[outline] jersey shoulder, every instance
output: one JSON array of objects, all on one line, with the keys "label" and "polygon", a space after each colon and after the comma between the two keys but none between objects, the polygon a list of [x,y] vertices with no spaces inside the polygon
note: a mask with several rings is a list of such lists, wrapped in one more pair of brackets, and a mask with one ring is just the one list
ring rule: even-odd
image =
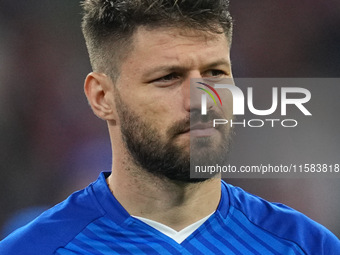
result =
[{"label": "jersey shoulder", "polygon": [[309,218],[305,215],[283,204],[269,202],[255,195],[248,193],[240,188],[227,184],[230,197],[230,206],[241,212],[248,220],[250,222],[273,236],[295,243],[298,246],[307,254],[332,255],[340,254],[340,241],[336,236],[323,226]]},{"label": "jersey shoulder", "polygon": [[100,207],[91,191],[91,185],[83,190],[74,193],[64,201],[57,205],[46,211],[30,223],[23,227],[15,231],[2,241],[0,243],[0,254],[21,254],[30,255],[45,254],[43,255],[53,254],[56,249],[65,245],[69,242],[90,223],[102,216],[105,212],[100,210]]}]

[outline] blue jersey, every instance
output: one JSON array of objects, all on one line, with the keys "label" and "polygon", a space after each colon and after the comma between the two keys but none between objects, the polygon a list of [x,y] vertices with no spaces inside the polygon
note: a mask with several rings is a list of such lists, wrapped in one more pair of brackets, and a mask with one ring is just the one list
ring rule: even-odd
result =
[{"label": "blue jersey", "polygon": [[102,173],[97,181],[93,183],[83,190],[72,194],[68,199],[45,212],[31,223],[16,231],[0,243],[0,255],[50,255],[111,254],[160,254],[164,255],[183,254],[220,254],[265,255],[269,254],[282,255],[304,254],[325,255],[333,255],[340,254],[340,240],[322,226],[296,211],[281,204],[271,203],[222,181],[222,189],[221,200],[215,213],[187,238],[180,244],[157,230],[130,215],[119,203],[114,197],[108,187],[105,179],[110,173]]}]

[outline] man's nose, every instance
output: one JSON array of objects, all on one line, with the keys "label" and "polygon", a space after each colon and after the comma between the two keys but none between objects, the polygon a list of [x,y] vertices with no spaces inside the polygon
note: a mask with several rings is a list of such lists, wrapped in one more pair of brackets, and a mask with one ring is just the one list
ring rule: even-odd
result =
[{"label": "man's nose", "polygon": [[[198,87],[202,87],[199,82],[204,82],[204,80],[200,72],[196,71],[191,73],[186,78],[182,85],[182,89],[183,97],[184,102],[183,102],[185,110],[189,112],[193,110],[197,110],[201,111],[201,104],[202,96],[205,92],[200,89],[196,88]],[[209,109],[214,106],[212,100],[207,100],[207,108]]]}]

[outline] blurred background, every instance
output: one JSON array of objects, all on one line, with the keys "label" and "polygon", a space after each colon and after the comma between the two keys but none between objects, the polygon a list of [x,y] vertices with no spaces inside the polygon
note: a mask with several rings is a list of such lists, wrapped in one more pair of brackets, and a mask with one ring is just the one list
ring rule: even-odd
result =
[{"label": "blurred background", "polygon": [[[83,188],[96,179],[101,170],[110,170],[111,152],[106,124],[94,116],[83,93],[83,80],[91,70],[85,45],[80,28],[81,19],[79,1],[62,0],[54,1],[20,0],[16,1],[2,0],[0,4],[0,239],[28,220],[66,198],[71,192]],[[340,0],[293,1],[251,0],[231,1],[231,11],[235,21],[235,28],[232,51],[233,72],[235,77],[339,77],[340,67]],[[299,179],[232,179],[227,181],[271,201],[284,203],[302,212],[324,225],[340,238],[340,178],[303,178]],[[339,122],[337,114],[340,106],[337,97],[340,93],[340,87],[332,89],[332,108],[335,114],[329,123],[320,126],[316,125],[309,129],[300,130],[301,135],[311,132],[320,136],[321,145],[314,143],[308,147],[331,152],[332,160],[338,160],[340,136],[338,132]],[[268,137],[240,131],[235,138],[234,149],[230,156],[235,163],[247,157],[276,162],[278,156],[271,147],[263,148],[263,143]],[[297,155],[307,147],[292,146],[285,134],[277,136],[275,141],[288,155]],[[332,146],[327,146],[327,141],[332,142]]]}]

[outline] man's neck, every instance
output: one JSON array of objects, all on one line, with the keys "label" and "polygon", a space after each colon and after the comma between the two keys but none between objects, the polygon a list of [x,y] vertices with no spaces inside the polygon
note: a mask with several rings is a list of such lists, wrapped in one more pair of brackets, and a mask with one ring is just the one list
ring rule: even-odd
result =
[{"label": "man's neck", "polygon": [[168,226],[177,231],[179,231],[184,228],[212,213],[217,209],[220,200],[221,192],[220,178],[215,178],[199,183],[187,183],[171,181],[165,178],[159,178],[143,170],[114,168],[107,182],[113,194],[130,215],[139,216],[156,221]]}]

